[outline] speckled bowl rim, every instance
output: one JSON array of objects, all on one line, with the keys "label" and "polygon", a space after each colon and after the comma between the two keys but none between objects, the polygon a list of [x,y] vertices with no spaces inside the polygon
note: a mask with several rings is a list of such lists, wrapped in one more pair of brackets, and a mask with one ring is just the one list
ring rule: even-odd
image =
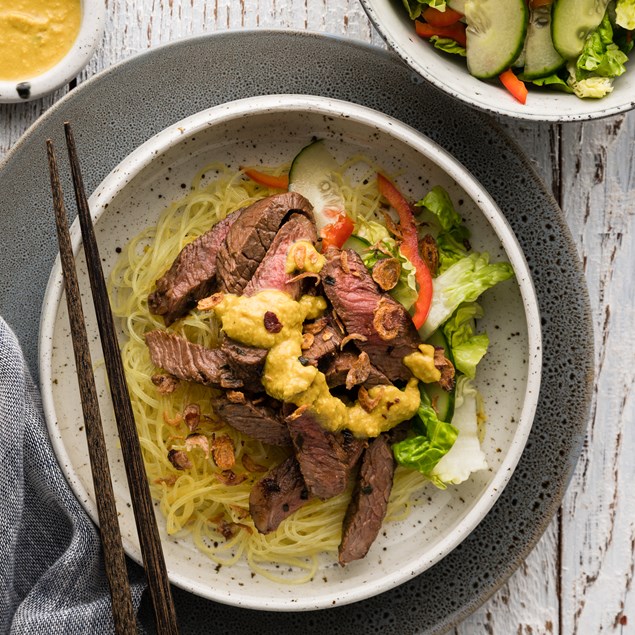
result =
[{"label": "speckled bowl rim", "polygon": [[106,12],[104,0],[81,0],[82,17],[78,34],[72,46],[67,53],[56,65],[39,75],[18,81],[12,80],[0,80],[0,103],[17,103],[34,100],[42,97],[67,83],[76,76],[87,64],[101,40],[104,31]]},{"label": "speckled bowl rim", "polygon": [[[474,505],[445,537],[391,573],[368,579],[367,583],[351,590],[334,589],[333,593],[316,599],[301,596],[291,606],[287,599],[242,597],[240,591],[218,590],[212,585],[197,582],[179,571],[179,563],[167,563],[170,581],[183,589],[215,601],[257,610],[292,611],[333,608],[334,599],[340,605],[360,601],[387,591],[428,569],[451,551],[480,523],[502,492],[519,460],[531,429],[539,395],[542,361],[540,322],[537,299],[528,267],[519,244],[508,222],[486,191],[460,163],[438,145],[414,129],[391,117],[366,107],[344,101],[307,95],[268,95],[244,99],[213,107],[179,121],[152,137],[129,155],[110,172],[90,197],[91,214],[95,223],[105,213],[113,199],[143,170],[185,139],[212,127],[258,115],[300,112],[353,121],[383,132],[415,150],[426,160],[434,164],[459,184],[479,209],[498,237],[515,271],[527,323],[527,382],[516,429],[504,459]],[[94,522],[98,524],[96,506],[76,475],[57,424],[52,376],[53,342],[59,304],[62,298],[61,263],[56,259],[44,298],[40,330],[40,382],[45,417],[54,449],[69,484]],[[124,540],[125,551],[137,562],[142,563],[138,542]],[[70,230],[76,254],[82,243],[77,218]]]},{"label": "speckled bowl rim", "polygon": [[[521,120],[560,123],[601,119],[629,111],[635,107],[635,94],[628,100],[618,105],[568,114],[531,112],[531,105],[513,108],[502,105],[493,105],[490,100],[481,97],[477,94],[469,95],[453,88],[434,72],[422,61],[408,53],[397,40],[389,27],[379,19],[374,7],[374,0],[359,0],[362,6],[376,30],[393,52],[401,58],[410,68],[436,87],[452,97],[470,106],[491,114],[501,115]],[[392,4],[404,9],[401,0],[392,0]],[[590,100],[579,101],[594,104],[600,104],[602,100]],[[631,64],[630,73],[635,73],[635,69]],[[578,99],[572,95],[566,95],[574,99]],[[464,74],[469,77],[467,69]],[[504,95],[501,87],[501,97]]]}]

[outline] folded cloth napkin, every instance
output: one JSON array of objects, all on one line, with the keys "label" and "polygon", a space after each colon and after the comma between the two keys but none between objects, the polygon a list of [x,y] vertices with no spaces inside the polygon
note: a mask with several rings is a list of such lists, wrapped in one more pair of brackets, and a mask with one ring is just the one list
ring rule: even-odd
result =
[{"label": "folded cloth napkin", "polygon": [[[104,572],[98,531],[71,491],[59,467],[52,449],[42,414],[39,394],[30,376],[16,338],[6,323],[0,319],[0,633],[23,634],[69,635],[89,633],[99,635],[114,632],[108,588]],[[130,561],[129,570],[135,608],[139,606],[144,586],[142,570]]]}]

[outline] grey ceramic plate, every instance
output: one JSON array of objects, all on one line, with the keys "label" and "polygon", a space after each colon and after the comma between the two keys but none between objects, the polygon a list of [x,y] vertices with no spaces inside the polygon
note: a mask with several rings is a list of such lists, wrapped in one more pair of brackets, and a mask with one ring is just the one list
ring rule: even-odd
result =
[{"label": "grey ceramic plate", "polygon": [[175,595],[183,633],[198,633],[212,623],[216,633],[237,633],[258,626],[258,633],[357,634],[373,632],[400,635],[442,632],[477,607],[503,583],[536,543],[558,506],[577,460],[588,416],[592,371],[592,351],[578,343],[593,341],[587,294],[574,246],[559,209],[518,149],[486,118],[423,84],[390,54],[359,43],[311,34],[257,31],[214,35],[179,42],[146,53],[108,70],[77,89],[44,116],[17,145],[0,168],[0,232],[3,244],[0,259],[0,311],[20,337],[32,370],[36,373],[37,335],[41,300],[56,251],[44,143],[49,136],[62,146],[62,121],[73,121],[87,187],[91,192],[119,161],[147,138],[185,116],[222,102],[258,94],[291,92],[324,95],[359,103],[381,110],[415,127],[449,150],[483,183],[507,217],[524,250],[533,275],[541,310],[544,348],[543,387],[532,432],[516,472],[494,508],[472,534],[446,558],[414,580],[373,599],[321,612],[289,613],[257,613],[209,602],[175,589]]}]

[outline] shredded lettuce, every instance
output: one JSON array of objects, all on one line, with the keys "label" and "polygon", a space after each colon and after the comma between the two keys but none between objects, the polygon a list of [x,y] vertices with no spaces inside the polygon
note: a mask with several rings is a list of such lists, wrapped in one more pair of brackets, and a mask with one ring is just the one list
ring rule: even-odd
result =
[{"label": "shredded lettuce", "polygon": [[411,19],[414,20],[418,18],[428,5],[437,9],[442,12],[444,12],[446,8],[446,0],[402,0],[404,5],[408,11]]},{"label": "shredded lettuce", "polygon": [[488,253],[473,253],[464,257],[451,266],[434,280],[433,298],[429,314],[426,321],[419,331],[424,342],[442,324],[447,320],[462,303],[475,301],[483,292],[496,284],[513,276],[513,270],[510,264],[505,262],[489,264],[489,257]]},{"label": "shredded lettuce", "polygon": [[441,186],[435,186],[423,199],[415,203],[416,207],[424,208],[433,214],[441,226],[441,230],[436,239],[439,256],[439,267],[437,273],[441,274],[451,266],[468,255],[468,240],[470,236],[470,232],[462,222],[460,215],[456,211],[448,194]]},{"label": "shredded lettuce", "polygon": [[449,344],[454,360],[455,368],[469,378],[474,379],[477,365],[486,353],[489,345],[489,339],[486,333],[475,334],[475,319],[483,318],[483,308],[478,304],[474,302],[460,305],[453,315],[443,326],[443,332]]},{"label": "shredded lettuce", "polygon": [[421,401],[414,424],[415,430],[417,434],[393,445],[393,453],[398,464],[408,468],[417,470],[432,479],[438,487],[444,488],[443,482],[433,476],[432,472],[439,462],[451,449],[457,439],[459,431],[452,425],[439,419],[425,390],[421,389]]},{"label": "shredded lettuce", "polygon": [[459,44],[454,40],[450,38],[445,38],[437,36],[433,36],[428,39],[434,46],[434,47],[447,53],[459,55],[463,57],[467,56],[466,49]]},{"label": "shredded lettuce", "polygon": [[379,260],[389,257],[397,258],[401,265],[401,273],[398,283],[390,292],[393,298],[401,304],[408,310],[412,308],[418,296],[418,290],[415,275],[416,271],[409,259],[404,256],[397,242],[390,234],[385,226],[375,221],[369,221],[359,218],[355,228],[355,235],[368,241],[372,247],[360,255],[366,267],[370,270]]},{"label": "shredded lettuce", "polygon": [[464,376],[457,379],[455,402],[455,408],[451,426],[458,431],[458,436],[450,449],[436,464],[432,471],[431,475],[435,484],[460,484],[469,478],[470,474],[488,467],[485,455],[480,446],[478,427],[479,395],[471,380]]},{"label": "shredded lettuce", "polygon": [[627,30],[635,30],[635,0],[617,0],[615,8],[615,21],[617,25]]}]

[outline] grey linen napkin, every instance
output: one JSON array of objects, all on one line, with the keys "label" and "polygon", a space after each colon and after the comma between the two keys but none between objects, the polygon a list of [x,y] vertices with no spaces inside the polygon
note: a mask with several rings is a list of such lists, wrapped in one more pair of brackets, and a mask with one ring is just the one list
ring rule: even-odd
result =
[{"label": "grey linen napkin", "polygon": [[[96,528],[71,491],[59,467],[51,446],[41,410],[40,396],[30,376],[16,337],[0,317],[0,633],[45,635],[105,634],[113,632],[109,594],[102,561],[100,539]],[[141,568],[129,563],[135,608],[138,608],[144,586]]]}]

